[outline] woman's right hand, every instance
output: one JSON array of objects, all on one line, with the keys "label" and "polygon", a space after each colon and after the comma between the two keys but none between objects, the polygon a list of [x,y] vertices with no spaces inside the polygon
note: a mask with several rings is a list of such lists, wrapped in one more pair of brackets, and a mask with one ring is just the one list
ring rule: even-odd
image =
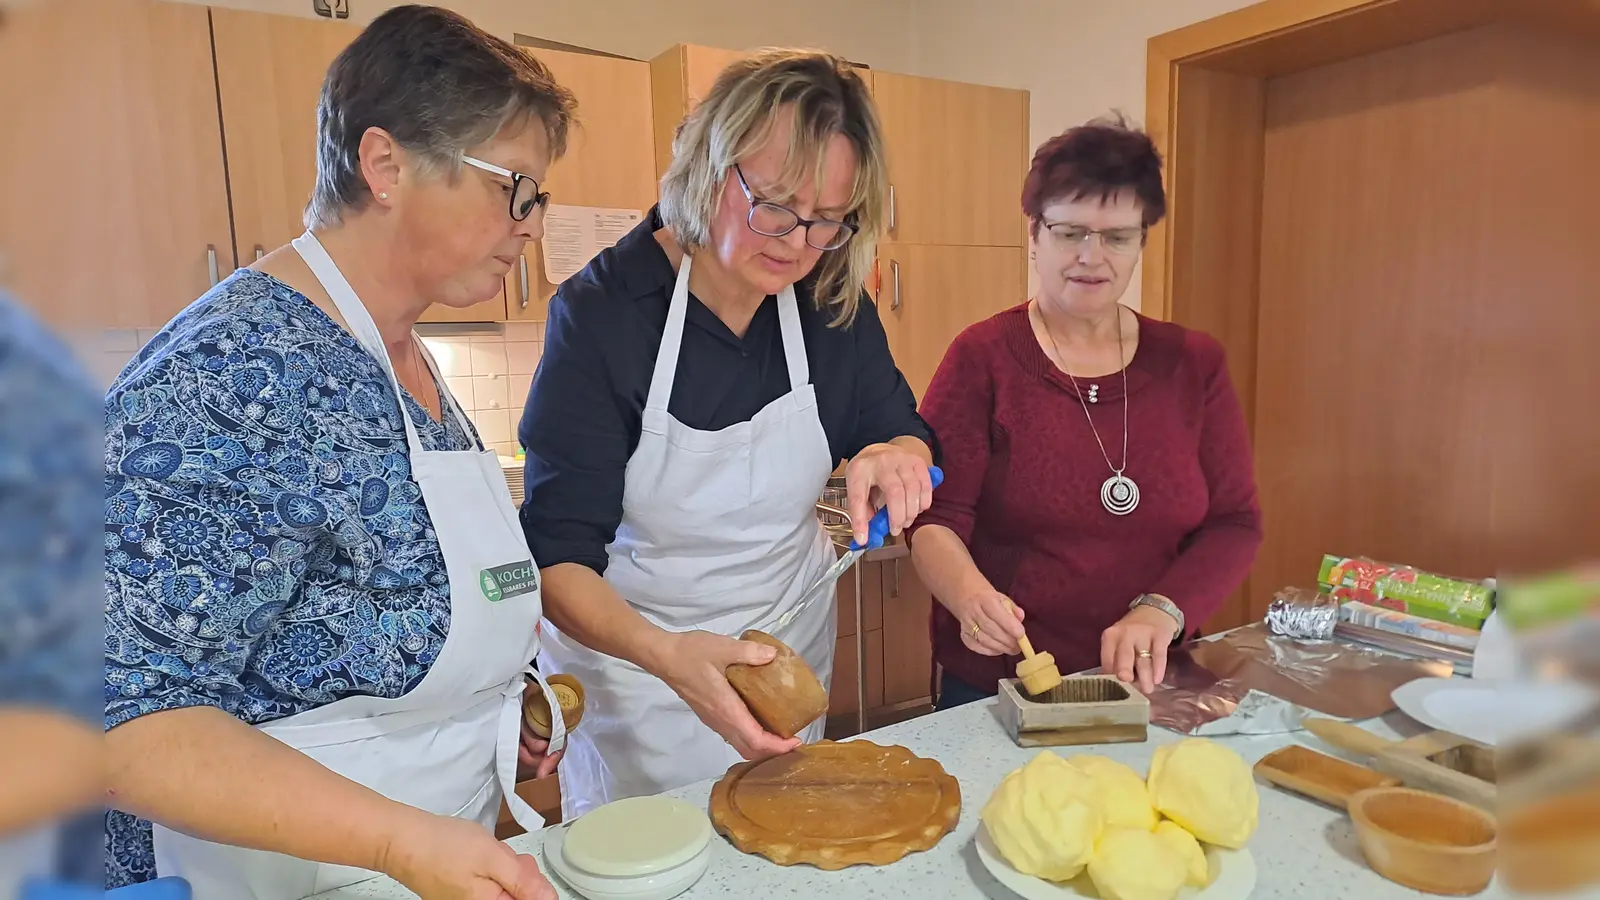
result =
[{"label": "woman's right hand", "polygon": [[1022,623],[1024,612],[1002,594],[992,588],[984,587],[947,606],[961,627],[961,640],[970,649],[985,656],[1020,655],[1020,640],[1024,634]]},{"label": "woman's right hand", "polygon": [[742,699],[728,682],[725,671],[731,664],[764,665],[775,659],[776,651],[773,647],[700,631],[691,631],[667,635],[658,675],[676,692],[705,724],[717,732],[747,760],[777,756],[795,749],[802,743],[798,738],[782,738],[765,730],[755,719]]},{"label": "woman's right hand", "polygon": [[534,857],[517,853],[477,822],[412,810],[391,840],[383,859],[383,871],[425,900],[557,900],[555,889],[541,872]]}]

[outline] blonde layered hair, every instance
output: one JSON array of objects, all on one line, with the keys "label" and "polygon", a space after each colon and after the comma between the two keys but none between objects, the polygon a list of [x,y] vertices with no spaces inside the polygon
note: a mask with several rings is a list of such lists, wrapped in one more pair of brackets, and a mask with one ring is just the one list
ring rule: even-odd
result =
[{"label": "blonde layered hair", "polygon": [[770,186],[772,202],[786,203],[807,180],[821,186],[826,145],[835,134],[847,138],[856,154],[857,166],[844,218],[857,229],[845,246],[824,253],[811,275],[813,299],[819,309],[833,311],[832,326],[853,321],[865,281],[875,263],[876,244],[885,226],[884,196],[888,179],[885,145],[877,113],[864,81],[846,60],[821,51],[771,48],[755,51],[724,69],[703,101],[681,122],[673,143],[673,159],[661,181],[660,214],[684,252],[696,253],[711,245],[710,231],[725,182],[736,163],[767,142],[780,115],[792,115],[794,124],[780,181]]}]

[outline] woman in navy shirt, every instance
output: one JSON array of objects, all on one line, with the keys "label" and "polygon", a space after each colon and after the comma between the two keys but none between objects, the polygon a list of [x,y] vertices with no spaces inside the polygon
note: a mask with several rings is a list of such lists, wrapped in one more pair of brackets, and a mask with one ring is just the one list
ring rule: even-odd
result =
[{"label": "woman in navy shirt", "polygon": [[772,650],[737,638],[747,629],[767,630],[802,655],[825,683],[831,674],[835,613],[832,602],[813,603],[786,622],[805,590],[836,558],[813,509],[831,472],[843,461],[855,534],[864,541],[873,506],[886,506],[896,534],[931,502],[932,434],[915,412],[915,399],[896,368],[873,303],[861,291],[884,219],[885,162],[880,127],[865,85],[845,61],[823,54],[779,50],[754,54],[730,66],[680,129],[658,206],[644,223],[562,286],[552,303],[544,354],[518,431],[527,456],[522,526],[544,574],[549,622],[540,669],[575,674],[586,687],[589,710],[562,763],[564,815],[574,816],[609,800],[666,790],[721,773],[736,760],[780,753],[821,736],[821,719],[794,740],[764,732],[722,675],[729,663],[765,663]]}]

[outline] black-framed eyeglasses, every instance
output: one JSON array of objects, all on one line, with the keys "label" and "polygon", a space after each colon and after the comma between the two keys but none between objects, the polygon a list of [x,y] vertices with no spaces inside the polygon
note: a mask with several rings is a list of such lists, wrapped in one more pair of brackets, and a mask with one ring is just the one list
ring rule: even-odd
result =
[{"label": "black-framed eyeglasses", "polygon": [[738,183],[750,205],[747,223],[752,231],[767,237],[784,237],[798,227],[804,227],[807,244],[815,249],[826,251],[838,249],[848,242],[857,230],[856,225],[849,222],[825,219],[804,219],[789,207],[756,198],[739,168],[735,163],[734,170]]},{"label": "black-framed eyeglasses", "polygon": [[1093,236],[1098,235],[1105,250],[1110,253],[1124,255],[1138,252],[1144,245],[1147,232],[1145,228],[1136,226],[1119,228],[1093,229],[1080,225],[1068,223],[1048,223],[1045,227],[1055,241],[1063,247],[1075,249],[1081,247]]},{"label": "black-framed eyeglasses", "polygon": [[468,156],[462,156],[463,162],[490,173],[511,179],[509,206],[509,212],[512,219],[519,222],[527,219],[535,209],[542,209],[547,207],[550,197],[549,193],[540,191],[538,182],[530,176],[514,172],[503,167]]}]

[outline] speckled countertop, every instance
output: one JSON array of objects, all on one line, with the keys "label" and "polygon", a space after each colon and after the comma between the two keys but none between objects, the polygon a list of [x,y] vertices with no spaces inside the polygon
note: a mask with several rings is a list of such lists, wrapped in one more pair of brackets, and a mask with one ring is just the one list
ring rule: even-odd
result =
[{"label": "speckled countertop", "polygon": [[[681,899],[728,898],[855,900],[859,898],[993,898],[1015,900],[1016,895],[993,879],[977,858],[973,845],[979,810],[1006,773],[1040,751],[1020,749],[1011,741],[996,718],[992,700],[916,718],[861,735],[879,744],[900,744],[940,762],[962,785],[963,807],[957,828],[932,849],[882,868],[856,867],[830,873],[807,866],[782,867],[735,850],[725,839],[717,836],[708,872]],[[1259,782],[1261,826],[1249,844],[1259,875],[1252,898],[1307,898],[1311,900],[1382,900],[1425,896],[1381,878],[1364,864],[1349,820],[1343,813]],[[1145,743],[1058,749],[1061,753],[1086,752],[1106,755],[1146,772],[1155,746],[1180,739],[1176,734],[1153,726]],[[1300,731],[1293,735],[1220,738],[1252,764],[1273,750],[1295,741],[1325,750],[1315,738]],[[415,895],[385,878],[320,895],[321,900],[410,898]],[[1422,730],[1393,711],[1388,718],[1361,723],[1389,738],[1409,736]],[[702,807],[707,805],[713,781],[705,781],[670,793]],[[513,837],[508,843],[519,851],[540,853],[543,870],[541,834]],[[555,878],[562,900],[582,900]],[[1507,897],[1497,884],[1479,897]]]}]

